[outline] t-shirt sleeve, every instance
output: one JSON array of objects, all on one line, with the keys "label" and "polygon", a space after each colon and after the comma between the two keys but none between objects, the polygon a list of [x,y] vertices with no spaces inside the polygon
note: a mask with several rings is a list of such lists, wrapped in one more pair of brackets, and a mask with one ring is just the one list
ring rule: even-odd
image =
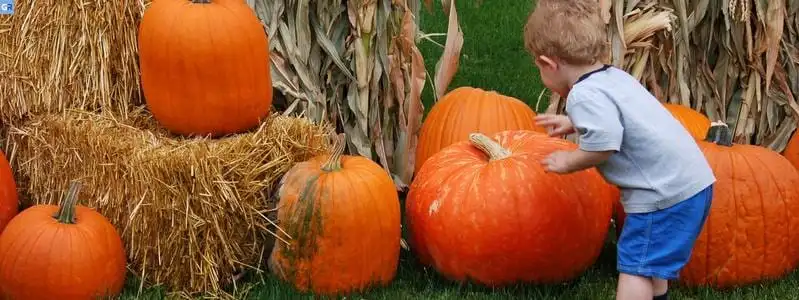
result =
[{"label": "t-shirt sleeve", "polygon": [[576,91],[577,93],[569,96],[567,107],[567,112],[575,128],[580,135],[579,145],[581,150],[594,152],[601,151],[619,151],[622,143],[623,133],[623,127],[620,118],[620,112],[614,103],[604,95],[600,93],[591,93],[584,91]]}]

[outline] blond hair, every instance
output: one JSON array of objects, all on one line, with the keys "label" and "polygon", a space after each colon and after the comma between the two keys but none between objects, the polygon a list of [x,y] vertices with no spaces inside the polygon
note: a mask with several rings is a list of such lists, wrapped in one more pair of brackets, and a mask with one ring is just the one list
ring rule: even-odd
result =
[{"label": "blond hair", "polygon": [[600,15],[598,0],[538,0],[536,7],[530,14],[524,29],[524,41],[526,49],[535,57],[542,55],[560,59],[570,64],[581,65],[591,64],[601,61],[607,56],[608,50],[607,34],[604,23]]}]

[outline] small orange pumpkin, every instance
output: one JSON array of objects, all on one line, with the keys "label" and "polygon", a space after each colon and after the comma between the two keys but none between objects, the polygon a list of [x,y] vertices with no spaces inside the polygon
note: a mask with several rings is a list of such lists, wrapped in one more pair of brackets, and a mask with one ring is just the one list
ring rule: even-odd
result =
[{"label": "small orange pumpkin", "polygon": [[106,218],[94,210],[76,204],[79,187],[78,182],[73,182],[60,206],[50,205],[36,205],[24,210],[12,219],[0,236],[0,296],[4,299],[89,299],[111,297],[119,295],[125,283],[126,261],[122,241],[114,227]]},{"label": "small orange pumpkin", "polygon": [[535,125],[535,112],[525,103],[517,99],[499,94],[493,91],[486,91],[479,88],[467,87],[459,87],[446,94],[437,102],[433,106],[425,118],[419,133],[417,150],[414,164],[415,172],[419,171],[425,161],[431,156],[450,144],[468,139],[469,133],[478,132],[489,135],[506,130],[533,130],[541,132],[547,132],[544,128]]},{"label": "small orange pumpkin", "polygon": [[610,221],[612,203],[618,194],[594,168],[565,175],[546,172],[540,161],[555,150],[576,149],[576,145],[568,141],[532,131],[500,131],[491,138],[479,133],[470,134],[469,140],[452,144],[431,157],[419,172],[411,185],[406,201],[406,214],[411,246],[421,263],[432,266],[446,277],[457,281],[470,280],[489,286],[501,286],[519,282],[552,283],[573,279],[592,265],[603,247]]},{"label": "small orange pumpkin", "polygon": [[18,194],[13,172],[5,155],[0,150],[0,234],[10,221],[18,212]]},{"label": "small orange pumpkin", "polygon": [[388,284],[394,278],[398,264],[401,234],[400,207],[397,191],[388,173],[373,161],[363,157],[342,155],[346,143],[344,134],[340,134],[332,155],[317,156],[308,161],[296,164],[282,178],[278,191],[279,202],[278,221],[288,237],[288,241],[278,240],[269,259],[270,269],[280,278],[291,283],[300,291],[327,295],[362,291],[371,286]]},{"label": "small orange pumpkin", "polygon": [[680,104],[665,103],[663,104],[666,108],[689,132],[695,139],[704,139],[712,122],[703,114],[695,110]]},{"label": "small orange pumpkin", "polygon": [[141,83],[146,103],[153,116],[163,127],[177,134],[219,136],[238,133],[254,128],[269,115],[272,102],[272,87],[268,40],[260,21],[250,7],[243,0],[156,0],[146,9],[141,20],[138,37]]}]

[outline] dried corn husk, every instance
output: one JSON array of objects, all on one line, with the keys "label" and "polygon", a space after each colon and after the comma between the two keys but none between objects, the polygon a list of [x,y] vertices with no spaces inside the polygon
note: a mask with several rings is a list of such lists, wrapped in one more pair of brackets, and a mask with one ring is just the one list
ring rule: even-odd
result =
[{"label": "dried corn husk", "polygon": [[[247,0],[265,23],[270,40],[273,78],[275,88],[280,91],[285,99],[275,99],[276,106],[286,106],[286,113],[303,114],[316,121],[326,120],[337,125],[338,129],[347,133],[349,152],[376,160],[390,173],[399,189],[406,187],[412,176],[417,136],[423,113],[421,94],[426,78],[423,58],[416,46],[417,26],[414,13],[418,11],[420,3],[416,0],[359,0],[337,1],[285,0]],[[447,84],[454,70],[449,66],[440,76]],[[448,55],[457,61],[459,48]]]},{"label": "dried corn husk", "polygon": [[[661,101],[686,105],[703,112],[713,120],[723,120],[735,130],[735,142],[760,145],[782,152],[799,119],[799,107],[794,96],[799,90],[799,16],[799,3],[795,0],[737,0],[721,1],[647,0],[603,1],[603,16],[607,15],[608,30],[611,44],[611,56],[608,61],[632,73]],[[562,111],[563,103],[553,95],[549,111]]]}]

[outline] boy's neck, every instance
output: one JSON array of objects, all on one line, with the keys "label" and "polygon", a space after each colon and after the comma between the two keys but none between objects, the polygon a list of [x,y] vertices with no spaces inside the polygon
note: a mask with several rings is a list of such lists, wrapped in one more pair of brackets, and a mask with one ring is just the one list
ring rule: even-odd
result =
[{"label": "boy's neck", "polygon": [[605,66],[602,62],[597,62],[589,65],[562,65],[564,74],[568,84],[569,90],[573,87],[582,76],[588,73],[599,69]]}]

